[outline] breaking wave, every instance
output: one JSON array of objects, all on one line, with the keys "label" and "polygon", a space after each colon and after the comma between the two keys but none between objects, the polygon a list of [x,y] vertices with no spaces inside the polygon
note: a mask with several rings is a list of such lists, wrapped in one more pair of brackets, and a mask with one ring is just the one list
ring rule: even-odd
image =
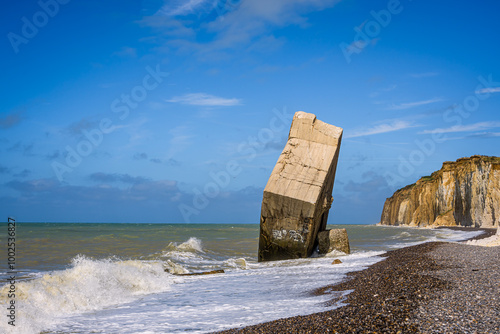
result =
[{"label": "breaking wave", "polygon": [[[181,244],[171,243],[160,253],[145,260],[121,260],[117,258],[95,259],[80,255],[72,259],[68,269],[43,273],[39,273],[37,277],[16,283],[15,301],[16,305],[16,318],[23,321],[16,321],[16,327],[9,326],[6,321],[0,322],[0,333],[39,333],[65,322],[65,318],[88,312],[100,310],[135,301],[145,295],[164,292],[171,289],[172,284],[184,282],[184,278],[177,275],[207,268],[248,269],[245,259],[239,258],[220,260],[212,257],[203,250],[202,242],[196,238],[190,238]],[[10,284],[0,288],[0,307],[6,309],[11,301],[7,299]]]},{"label": "breaking wave", "polygon": [[[71,267],[65,270],[47,273],[40,277],[29,281],[20,282],[16,283],[16,296],[15,300],[19,319],[15,333],[29,333],[38,332],[60,322],[64,317],[76,314],[100,309],[135,300],[139,296],[168,290],[174,280],[165,273],[161,262],[146,262],[134,260],[124,261],[119,261],[111,259],[99,260],[90,259],[84,256],[77,256],[72,260]],[[7,297],[8,285],[4,285],[0,292],[3,298]],[[12,329],[2,322],[3,331],[7,332]],[[7,305],[8,300],[2,299],[2,304]]]}]

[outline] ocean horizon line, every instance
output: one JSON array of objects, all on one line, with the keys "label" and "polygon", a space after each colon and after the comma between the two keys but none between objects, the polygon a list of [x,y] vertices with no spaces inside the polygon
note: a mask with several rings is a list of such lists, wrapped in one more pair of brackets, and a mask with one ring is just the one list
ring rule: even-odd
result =
[{"label": "ocean horizon line", "polygon": [[[216,222],[161,222],[83,222],[85,221],[77,222],[66,222],[58,221],[54,222],[50,221],[25,221],[27,222],[16,220],[16,224],[71,224],[139,224],[178,225],[236,225],[260,225],[260,223],[234,222],[235,223],[225,222],[220,223]],[[360,225],[358,226],[367,225],[375,225],[378,223],[328,223],[327,226],[342,225]]]}]

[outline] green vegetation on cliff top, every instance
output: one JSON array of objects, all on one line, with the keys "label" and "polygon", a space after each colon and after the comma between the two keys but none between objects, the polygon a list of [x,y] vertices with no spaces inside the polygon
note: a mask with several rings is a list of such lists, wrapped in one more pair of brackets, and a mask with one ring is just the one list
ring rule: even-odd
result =
[{"label": "green vegetation on cliff top", "polygon": [[[493,156],[475,155],[474,156],[461,158],[456,160],[455,162],[449,161],[451,162],[445,162],[451,164],[464,163],[473,160],[480,158],[480,161],[492,163],[500,163],[500,157]],[[419,181],[424,182],[429,182],[435,180],[442,168],[439,170],[434,172],[430,175],[424,176],[420,178],[417,182]],[[417,183],[413,183],[406,186],[397,190],[396,190],[394,194],[398,193],[402,191],[408,190],[414,187]]]},{"label": "green vegetation on cliff top", "polygon": [[500,163],[500,157],[493,156],[475,155],[474,156],[461,158],[456,160],[457,163],[464,162],[471,160],[479,159],[480,161],[494,163]]}]

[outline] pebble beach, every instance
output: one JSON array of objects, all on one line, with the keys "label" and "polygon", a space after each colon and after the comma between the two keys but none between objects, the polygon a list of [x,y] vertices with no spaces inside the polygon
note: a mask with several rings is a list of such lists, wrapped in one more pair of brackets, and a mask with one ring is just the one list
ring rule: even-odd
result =
[{"label": "pebble beach", "polygon": [[[483,247],[480,240],[490,238],[496,234],[497,229],[481,229],[484,233],[475,238],[475,244],[442,242],[432,242],[390,251],[383,255],[385,259],[362,271],[352,273],[340,284],[324,287],[310,292],[316,294],[331,294],[331,304],[342,300],[344,306],[325,312],[276,320],[248,327],[224,331],[219,333],[493,333],[500,333],[500,247]],[[344,291],[351,291],[346,297]]]}]

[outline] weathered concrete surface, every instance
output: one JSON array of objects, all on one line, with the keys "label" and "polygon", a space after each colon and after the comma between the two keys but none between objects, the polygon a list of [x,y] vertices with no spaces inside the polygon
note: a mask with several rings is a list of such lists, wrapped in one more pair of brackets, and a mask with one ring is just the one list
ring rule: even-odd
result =
[{"label": "weathered concrete surface", "polygon": [[343,129],[317,120],[315,115],[299,111],[294,115],[287,143],[281,154],[264,190],[260,223],[260,232],[258,261],[279,260],[306,257],[311,255],[316,242],[318,232],[326,229],[328,213],[333,200],[332,193]]},{"label": "weathered concrete surface", "polygon": [[335,250],[342,252],[346,254],[350,254],[350,247],[347,233],[345,229],[330,229],[318,233],[318,248],[320,254],[325,254],[331,252]]}]

